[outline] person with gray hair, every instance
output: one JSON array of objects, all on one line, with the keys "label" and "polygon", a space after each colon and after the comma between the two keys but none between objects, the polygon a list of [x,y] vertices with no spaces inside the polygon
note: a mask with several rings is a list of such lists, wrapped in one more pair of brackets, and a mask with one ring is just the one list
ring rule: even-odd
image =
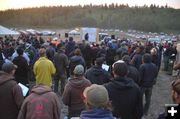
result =
[{"label": "person with gray hair", "polygon": [[62,96],[62,100],[64,104],[68,106],[68,118],[75,117],[79,117],[81,112],[81,111],[85,109],[85,105],[83,101],[83,95],[82,95],[85,88],[91,85],[91,82],[84,77],[84,67],[81,65],[77,65],[74,70],[73,73],[73,78],[70,79],[67,83],[65,87],[65,89]]}]

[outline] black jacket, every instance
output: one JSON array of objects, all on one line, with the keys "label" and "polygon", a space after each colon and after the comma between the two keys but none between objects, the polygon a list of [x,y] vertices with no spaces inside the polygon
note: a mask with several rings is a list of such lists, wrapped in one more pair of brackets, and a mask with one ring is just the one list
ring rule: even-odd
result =
[{"label": "black jacket", "polygon": [[70,73],[73,74],[73,71],[76,66],[80,64],[83,65],[83,66],[85,70],[86,66],[84,58],[81,56],[75,56],[77,55],[73,56],[70,58],[69,69],[70,67]]},{"label": "black jacket", "polygon": [[110,74],[106,71],[100,67],[96,66],[94,66],[92,67],[86,71],[85,76],[88,80],[91,80],[89,81],[93,84],[103,85],[101,84],[108,83],[110,80]]},{"label": "black jacket", "polygon": [[141,92],[139,88],[132,79],[125,77],[116,77],[113,81],[106,84],[105,83],[105,88],[108,90],[110,101],[112,101],[113,111],[113,116],[117,117],[121,117],[121,119],[141,119],[143,112],[142,100],[142,96]]},{"label": "black jacket", "polygon": [[134,65],[139,71],[139,68],[142,63],[142,58],[143,54],[139,53],[138,53],[133,56],[135,57],[133,57],[131,62],[133,66]]},{"label": "black jacket", "polygon": [[129,70],[127,77],[128,77],[134,80],[135,83],[139,85],[140,83],[140,75],[138,70],[133,66],[129,64],[128,67],[128,72]]},{"label": "black jacket", "polygon": [[146,63],[141,65],[139,70],[140,74],[140,87],[144,87],[148,88],[153,86],[155,84],[157,75],[158,75],[158,69],[156,65],[152,63]]}]

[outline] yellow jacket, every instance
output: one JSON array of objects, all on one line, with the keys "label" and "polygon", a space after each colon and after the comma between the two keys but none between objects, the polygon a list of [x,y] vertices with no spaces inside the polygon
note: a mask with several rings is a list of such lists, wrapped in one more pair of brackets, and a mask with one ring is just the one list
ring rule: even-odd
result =
[{"label": "yellow jacket", "polygon": [[35,63],[33,69],[35,76],[36,80],[36,84],[42,84],[46,85],[50,87],[52,86],[52,75],[55,74],[56,70],[53,63],[48,59],[45,57],[40,57]]}]

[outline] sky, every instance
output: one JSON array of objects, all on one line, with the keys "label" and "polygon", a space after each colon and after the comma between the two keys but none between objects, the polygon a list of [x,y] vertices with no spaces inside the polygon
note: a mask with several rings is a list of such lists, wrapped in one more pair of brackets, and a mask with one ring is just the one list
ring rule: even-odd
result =
[{"label": "sky", "polygon": [[105,3],[109,4],[113,3],[124,4],[128,3],[130,7],[131,6],[135,6],[135,5],[139,6],[143,6],[144,4],[148,5],[152,4],[161,5],[165,6],[167,4],[172,7],[180,9],[180,0],[0,0],[0,10],[15,9],[31,7],[49,6],[64,5],[81,5],[88,4],[92,3],[94,5],[105,4]]}]

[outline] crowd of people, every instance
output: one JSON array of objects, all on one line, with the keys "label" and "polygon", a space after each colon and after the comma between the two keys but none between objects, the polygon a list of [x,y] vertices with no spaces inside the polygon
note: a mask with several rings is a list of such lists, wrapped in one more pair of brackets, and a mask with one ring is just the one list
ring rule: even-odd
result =
[{"label": "crowd of people", "polygon": [[[152,42],[143,43],[136,41],[130,41],[126,39],[117,40],[112,38],[111,40],[100,44],[94,43],[89,43],[88,40],[83,40],[80,44],[74,41],[73,37],[69,37],[69,39],[63,40],[58,44],[53,44],[50,40],[46,40],[32,36],[21,36],[15,40],[11,37],[0,38],[0,96],[1,94],[0,103],[0,115],[1,119],[60,119],[62,106],[60,98],[64,104],[68,106],[68,112],[67,119],[78,117],[82,119],[140,119],[148,114],[151,103],[152,90],[156,82],[159,70],[160,70],[162,57],[163,55],[164,66],[164,70],[168,71],[173,68],[169,66],[171,58],[174,63],[177,52],[175,45],[167,42],[163,44],[151,43]],[[177,104],[180,96],[180,83],[175,83],[173,90],[176,97],[173,97]],[[24,98],[18,82],[30,88],[28,95],[27,93]],[[109,68],[105,70],[101,65],[107,64]],[[180,69],[180,65],[176,65],[175,69]],[[35,82],[33,87],[31,82]],[[142,99],[145,94],[145,100]]]}]

